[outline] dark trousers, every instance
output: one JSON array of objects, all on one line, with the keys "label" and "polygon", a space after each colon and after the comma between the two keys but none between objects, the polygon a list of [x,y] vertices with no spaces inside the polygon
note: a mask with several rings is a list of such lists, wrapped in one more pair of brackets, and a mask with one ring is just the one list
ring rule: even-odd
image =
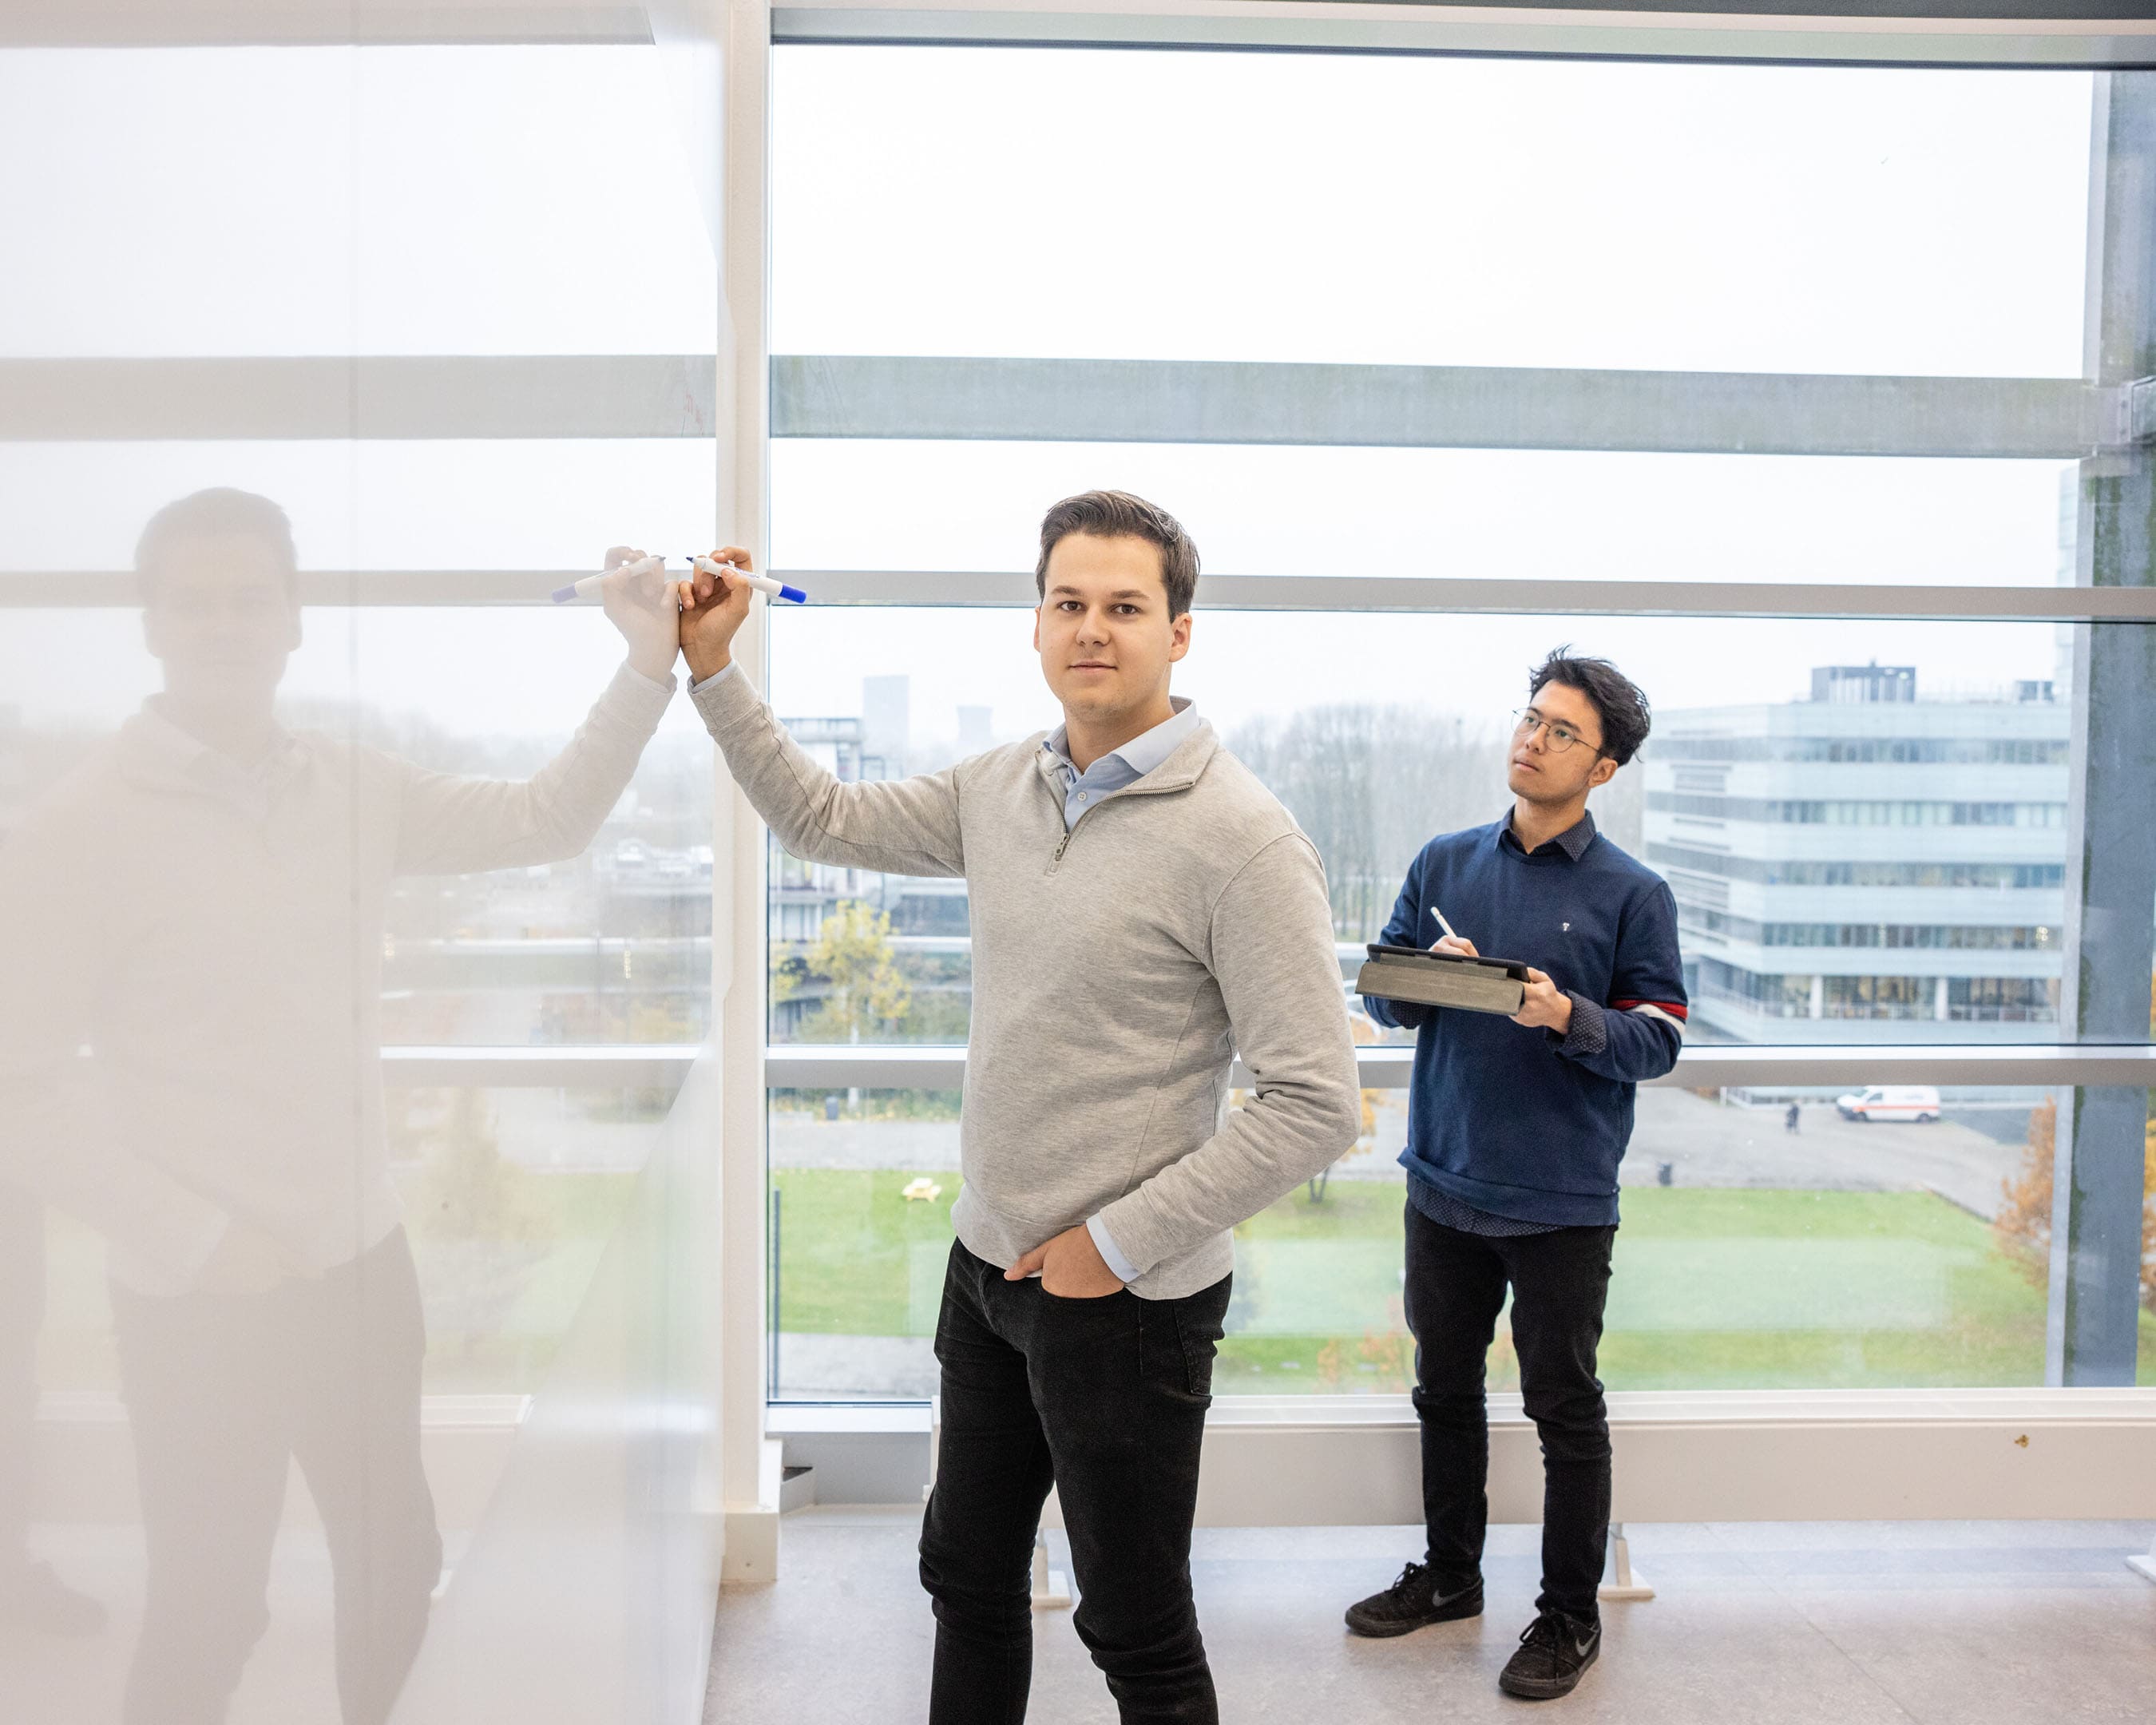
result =
[{"label": "dark trousers", "polygon": [[0,1583],[6,1583],[25,1562],[33,1454],[38,1399],[37,1353],[44,1304],[46,1265],[44,1216],[40,1202],[18,1188],[0,1183]]},{"label": "dark trousers", "polygon": [[296,1459],[326,1527],[334,1589],[337,1685],[346,1725],[382,1725],[423,1640],[442,1553],[431,1496],[420,1462],[419,1414],[424,1322],[413,1258],[401,1230],[359,1258],[315,1280],[290,1281],[258,1296],[194,1293],[164,1299],[112,1290],[122,1388],[133,1433],[147,1562],[144,1618],[123,1704],[126,1725],[213,1725],[223,1719],[250,1652],[269,1623],[266,1593],[290,1460]]},{"label": "dark trousers", "polygon": [[1498,1239],[1467,1234],[1434,1223],[1409,1203],[1406,1215],[1405,1316],[1416,1341],[1417,1385],[1412,1395],[1419,1420],[1428,1561],[1448,1591],[1479,1576],[1487,1517],[1488,1432],[1485,1389],[1486,1355],[1509,1284],[1512,1297],[1511,1322],[1527,1413],[1537,1425],[1545,1468],[1542,1594],[1537,1607],[1597,1621],[1597,1589],[1604,1569],[1611,1492],[1611,1452],[1603,1388],[1595,1373],[1615,1227],[1568,1228],[1539,1235]]},{"label": "dark trousers", "polygon": [[1219,1713],[1194,1610],[1188,1559],[1202,1440],[1214,1355],[1229,1299],[1229,1278],[1180,1300],[1147,1301],[1127,1291],[1089,1301],[1049,1296],[1037,1280],[1005,1281],[1002,1271],[953,1243],[935,1343],[941,1373],[942,1419],[937,1469],[921,1538],[921,1573],[937,1620],[931,1725],[1018,1725],[1025,1717],[1032,1664],[1030,1555],[1047,1491],[1057,1486],[1081,1597],[1074,1625],[1117,1702],[1122,1720],[1214,1725]]}]

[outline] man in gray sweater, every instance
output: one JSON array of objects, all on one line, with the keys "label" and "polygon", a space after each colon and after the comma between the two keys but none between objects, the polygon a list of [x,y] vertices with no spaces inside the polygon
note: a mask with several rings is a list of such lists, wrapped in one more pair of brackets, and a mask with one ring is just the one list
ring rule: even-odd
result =
[{"label": "man in gray sweater", "polygon": [[[921,1570],[937,1618],[932,1725],[1023,1720],[1031,1671],[1029,1557],[1046,1491],[1058,1486],[1082,1597],[1075,1623],[1127,1721],[1215,1722],[1219,1711],[1192,1601],[1188,1554],[1213,1361],[1229,1301],[1232,1227],[1328,1165],[1358,1135],[1359,1091],[1321,860],[1290,816],[1168,683],[1190,644],[1198,553],[1173,516],[1127,493],[1091,492],[1055,505],[1042,525],[1034,644],[1065,722],[1056,730],[902,782],[840,783],[794,744],[728,656],[752,596],[745,583],[705,577],[683,585],[682,642],[694,700],[745,793],[788,850],[803,859],[906,875],[964,877],[973,927],[972,1019],[961,1134],[963,1178],[935,1348],[942,1370],[938,1476],[924,1518]],[[1224,1112],[1232,1057],[1239,1052],[1254,1078],[1252,1101]],[[729,547],[715,557],[747,569],[747,553]]]},{"label": "man in gray sweater", "polygon": [[[568,745],[526,781],[435,773],[331,728],[288,731],[278,719],[278,691],[303,628],[292,523],[271,499],[220,487],[177,500],[151,518],[136,556],[146,642],[162,668],[162,690],[29,810],[0,850],[0,1179],[104,1236],[114,1352],[134,1457],[141,1532],[141,1615],[123,1697],[110,1700],[104,1669],[85,1667],[100,1702],[48,1697],[39,1717],[223,1722],[271,1619],[273,1563],[290,1468],[301,1470],[321,1518],[335,1594],[336,1683],[345,1725],[383,1725],[425,1636],[443,1552],[422,1453],[421,1395],[426,1339],[419,1281],[393,1178],[381,1059],[385,927],[397,879],[528,866],[582,854],[619,801],[673,693],[679,623],[667,583],[622,571],[603,590],[628,655]],[[305,1655],[278,1654],[315,1685]]]}]

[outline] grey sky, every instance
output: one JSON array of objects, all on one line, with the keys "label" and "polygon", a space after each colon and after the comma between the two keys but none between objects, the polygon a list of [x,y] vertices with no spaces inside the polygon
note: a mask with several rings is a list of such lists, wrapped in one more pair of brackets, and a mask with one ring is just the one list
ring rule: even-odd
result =
[{"label": "grey sky", "polygon": [[775,80],[773,340],[777,352],[1004,354],[2004,375],[2078,374],[2091,80],[2085,74],[1103,51],[801,48],[780,51]]}]

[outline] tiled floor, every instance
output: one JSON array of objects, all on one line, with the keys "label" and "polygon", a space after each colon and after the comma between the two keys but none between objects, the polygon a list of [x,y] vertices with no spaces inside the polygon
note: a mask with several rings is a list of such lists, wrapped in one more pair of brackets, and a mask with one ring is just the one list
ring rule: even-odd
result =
[{"label": "tiled floor", "polygon": [[[1904,1720],[1968,1725],[2156,1721],[2156,1587],[2125,1566],[2127,1554],[2149,1549],[2150,1523],[1984,1523],[1635,1525],[1635,1568],[1660,1591],[1652,1603],[1606,1606],[1604,1654],[1572,1697],[1548,1707],[1559,1718],[1660,1725],[1860,1725]],[[1414,1529],[1200,1530],[1194,1562],[1200,1610],[1228,1725],[1274,1720],[1298,1725],[1522,1717],[1494,1680],[1531,1615],[1537,1585],[1536,1529],[1492,1529],[1486,1616],[1383,1642],[1356,1640],[1341,1628],[1342,1608],[1390,1580],[1415,1543]],[[803,1511],[783,1522],[780,1580],[722,1596],[706,1720],[767,1725],[896,1725],[924,1718],[933,1624],[912,1568],[917,1511],[823,1509]],[[1041,1725],[1111,1725],[1116,1714],[1063,1611],[1038,1613],[1032,1720]]]}]

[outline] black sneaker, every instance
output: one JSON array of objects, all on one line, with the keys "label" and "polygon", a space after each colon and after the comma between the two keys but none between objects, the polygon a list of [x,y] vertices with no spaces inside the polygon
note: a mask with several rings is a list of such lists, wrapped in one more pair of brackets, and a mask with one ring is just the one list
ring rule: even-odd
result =
[{"label": "black sneaker", "polygon": [[1349,1607],[1345,1615],[1346,1626],[1358,1635],[1373,1637],[1399,1635],[1429,1625],[1477,1616],[1483,1609],[1483,1586],[1480,1579],[1450,1594],[1440,1594],[1440,1581],[1428,1564],[1409,1562],[1392,1586]]},{"label": "black sneaker", "polygon": [[1506,1693],[1527,1699],[1553,1699],[1568,1693],[1599,1655],[1601,1630],[1599,1623],[1588,1623],[1556,1611],[1544,1610],[1521,1636],[1522,1645],[1500,1675],[1499,1686]]}]

